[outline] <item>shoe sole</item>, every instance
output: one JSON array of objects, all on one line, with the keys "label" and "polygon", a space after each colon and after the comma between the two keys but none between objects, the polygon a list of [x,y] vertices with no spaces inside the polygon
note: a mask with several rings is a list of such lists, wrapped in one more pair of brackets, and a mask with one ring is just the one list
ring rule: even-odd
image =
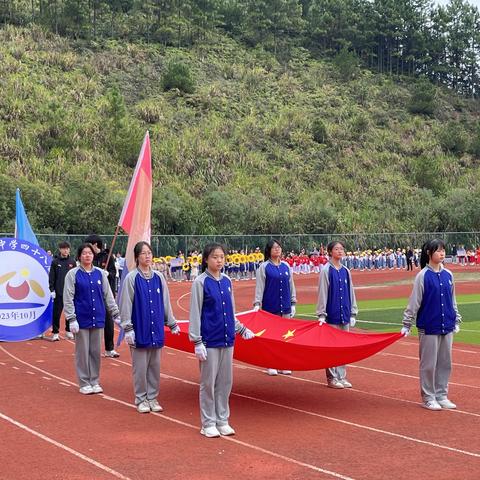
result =
[{"label": "shoe sole", "polygon": [[425,406],[427,405],[422,405],[422,408],[426,409],[430,411],[440,411],[442,410],[441,406],[440,408],[432,408]]},{"label": "shoe sole", "polygon": [[337,389],[344,389],[345,387],[341,384],[336,384],[338,385],[332,384],[327,384],[328,388]]},{"label": "shoe sole", "polygon": [[217,438],[221,436],[220,434],[216,435],[216,434],[214,435],[206,434],[204,430],[203,429],[200,431],[201,435],[205,436],[207,438]]}]

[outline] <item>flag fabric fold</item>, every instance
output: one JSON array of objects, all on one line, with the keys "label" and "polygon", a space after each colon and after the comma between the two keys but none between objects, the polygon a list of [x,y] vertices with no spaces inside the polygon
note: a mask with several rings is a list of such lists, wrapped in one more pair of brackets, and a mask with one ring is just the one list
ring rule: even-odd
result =
[{"label": "flag fabric fold", "polygon": [[16,211],[15,228],[15,232],[14,236],[15,238],[27,241],[35,245],[40,245],[34,233],[29,221],[24,207],[21,198],[20,191],[17,187],[16,192]]},{"label": "flag fabric fold", "polygon": [[[401,333],[357,333],[342,331],[325,324],[321,326],[316,322],[282,318],[261,310],[237,315],[238,319],[251,330],[255,333],[256,337],[251,340],[244,340],[237,335],[234,351],[234,358],[243,362],[265,368],[300,371],[323,369],[331,367],[353,363],[369,357],[382,350],[402,337]],[[189,352],[194,352],[193,344],[188,340],[188,322],[180,322],[181,335],[172,335],[166,328],[166,346]]]},{"label": "flag fabric fold", "polygon": [[128,241],[126,253],[126,266],[128,270],[132,270],[135,266],[133,254],[133,249],[136,243],[143,241],[150,243],[151,229],[152,182],[151,151],[149,133],[147,132],[144,139],[127,195],[118,224],[128,235]]},{"label": "flag fabric fold", "polygon": [[[150,243],[151,231],[151,212],[153,180],[152,182],[151,150],[149,134],[147,131],[142,145],[135,169],[123,207],[118,224],[128,235],[128,239],[125,257],[125,264],[120,281],[120,285],[117,296],[117,303],[120,302],[122,280],[127,274],[127,273],[135,268],[135,263],[133,251],[136,244],[140,241],[145,241]],[[124,337],[123,329],[120,329],[120,333],[117,340],[117,346],[119,346]]]}]

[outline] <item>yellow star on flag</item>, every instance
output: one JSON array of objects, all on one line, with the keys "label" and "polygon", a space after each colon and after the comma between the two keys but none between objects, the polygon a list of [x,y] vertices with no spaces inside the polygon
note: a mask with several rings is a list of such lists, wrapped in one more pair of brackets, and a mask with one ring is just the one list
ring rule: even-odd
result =
[{"label": "yellow star on flag", "polygon": [[287,340],[291,337],[293,337],[296,330],[296,329],[294,330],[289,330],[283,335],[282,335],[285,340]]},{"label": "yellow star on flag", "polygon": [[256,337],[259,337],[265,333],[266,329],[264,329],[256,333],[255,334]]}]

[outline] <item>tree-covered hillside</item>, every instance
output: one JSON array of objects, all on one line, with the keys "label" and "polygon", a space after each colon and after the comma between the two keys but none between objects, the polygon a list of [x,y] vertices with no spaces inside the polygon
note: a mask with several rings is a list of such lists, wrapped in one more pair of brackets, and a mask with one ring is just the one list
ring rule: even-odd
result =
[{"label": "tree-covered hillside", "polygon": [[222,27],[200,25],[194,37],[193,23],[178,15],[193,32],[194,41],[177,46],[142,36],[127,39],[96,33],[96,39],[82,35],[62,37],[34,23],[22,26],[5,23],[0,31],[0,231],[13,231],[15,187],[19,186],[35,232],[112,232],[117,221],[145,131],[150,130],[154,170],[153,231],[158,234],[188,234],[289,232],[294,233],[460,230],[479,229],[480,130],[478,101],[418,77],[373,72],[353,48],[339,48],[322,59],[298,40],[286,42],[281,30],[276,42],[247,40],[223,16]]}]

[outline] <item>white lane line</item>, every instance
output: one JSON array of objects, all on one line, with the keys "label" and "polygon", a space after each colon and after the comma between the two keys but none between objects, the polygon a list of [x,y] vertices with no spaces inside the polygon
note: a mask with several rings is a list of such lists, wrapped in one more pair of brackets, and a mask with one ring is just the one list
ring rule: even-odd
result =
[{"label": "white lane line", "polygon": [[[389,356],[402,358],[414,360],[418,362],[418,357],[412,356],[389,353],[381,352],[376,355],[383,356]],[[452,363],[453,366],[464,367],[469,368],[480,369],[480,366],[477,366],[459,363],[453,362]]]},{"label": "white lane line", "polygon": [[44,360],[38,359],[40,360],[34,360],[38,363],[43,363],[46,361]]},{"label": "white lane line", "polygon": [[1,365],[5,366],[7,364],[3,362],[0,362],[0,366]]},{"label": "white lane line", "polygon": [[50,377],[42,376],[43,379],[50,381],[52,379]]},{"label": "white lane line", "polygon": [[15,366],[12,366],[12,369],[19,370],[19,367]]},{"label": "white lane line", "polygon": [[[392,432],[344,420],[293,407],[237,393],[233,392],[230,395],[263,403],[313,416],[337,422],[358,428],[376,432],[414,442],[442,449],[475,457],[480,458],[480,454],[463,450],[457,449],[443,445]],[[162,373],[161,377],[178,381],[182,383],[198,387],[199,383]],[[457,410],[445,410],[445,412],[460,413],[480,417],[480,415],[468,412]],[[286,378],[301,380],[313,383],[321,383],[305,379],[300,379],[293,376],[283,376]],[[116,360],[125,365],[132,366],[128,362]],[[406,400],[404,400],[410,403],[418,403]],[[369,392],[362,392],[358,392],[370,394]]]},{"label": "white lane line", "polygon": [[26,373],[31,375],[35,375],[35,373],[30,371],[26,371]]},{"label": "white lane line", "polygon": [[[276,452],[268,450],[258,446],[229,437],[222,436],[221,440],[229,441],[248,448],[283,460],[289,463],[304,467],[311,470],[322,473],[344,480],[356,480],[351,477],[346,476],[317,466],[305,463],[290,457],[284,456]],[[19,362],[26,365],[29,365],[33,368],[43,373],[50,375],[54,378],[61,380],[59,383],[68,382],[67,386],[71,385],[76,386],[76,384],[68,380],[58,376],[32,365],[20,359],[6,350],[2,346],[0,349]],[[174,423],[196,430],[198,430],[198,426],[184,422],[180,420],[158,413],[152,412],[149,414],[157,416]],[[99,394],[106,399],[131,408],[136,408],[134,405],[104,394]],[[186,383],[198,386],[198,383],[188,381],[181,379],[176,379]],[[131,364],[114,358],[115,361],[131,366]],[[168,376],[161,374],[169,378],[176,378]]]},{"label": "white lane line", "polygon": [[125,480],[131,480],[127,477],[107,466],[69,447],[64,444],[57,441],[37,431],[30,428],[24,424],[0,412],[0,418],[10,423],[47,442],[55,446],[68,452],[76,457],[81,459],[110,474],[120,479]]},{"label": "white lane line", "polygon": [[[347,367],[351,368],[360,369],[388,375],[400,376],[401,377],[416,379],[418,380],[419,378],[418,376],[389,371],[356,365],[350,365]],[[480,386],[473,385],[454,382],[449,382],[449,385],[452,385],[476,389],[480,389]]]},{"label": "white lane line", "polygon": [[176,304],[180,309],[187,313],[189,313],[189,310],[186,309],[180,305],[180,301],[187,296],[191,295],[190,294],[190,292],[188,292],[182,295],[177,299]]},{"label": "white lane line", "polygon": [[[60,381],[59,384],[67,387],[70,387],[71,385],[70,383],[66,383],[62,381]],[[45,372],[45,373],[50,374],[49,372]],[[58,378],[60,377],[56,377],[54,378]]]}]

